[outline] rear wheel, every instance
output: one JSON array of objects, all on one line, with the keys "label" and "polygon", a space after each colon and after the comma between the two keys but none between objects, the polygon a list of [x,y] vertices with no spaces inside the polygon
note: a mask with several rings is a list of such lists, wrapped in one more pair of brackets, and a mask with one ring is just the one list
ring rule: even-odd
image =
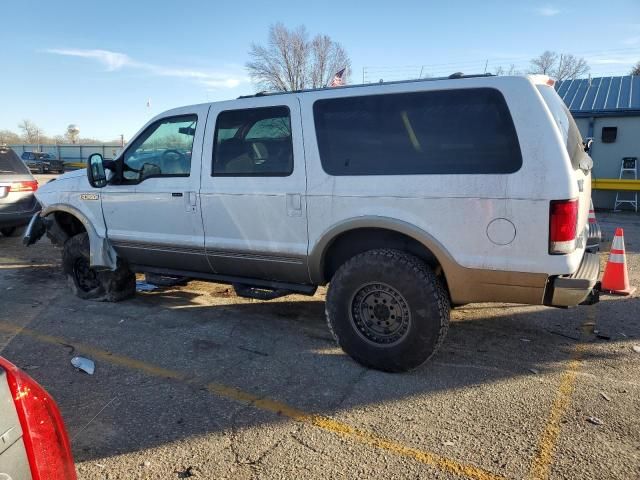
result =
[{"label": "rear wheel", "polygon": [[410,370],[421,365],[438,349],[447,333],[450,309],[449,297],[441,281],[425,263],[413,256],[397,250],[372,250],[353,257],[338,270],[331,282],[327,296],[326,313],[329,326],[338,343],[344,351],[365,366],[389,372],[398,372]]},{"label": "rear wheel", "polygon": [[90,266],[90,251],[89,238],[85,232],[72,237],[65,242],[62,257],[63,270],[67,278],[68,283],[75,295],[81,298],[99,301],[109,301],[113,302],[125,299],[135,294],[135,276],[119,258],[116,270],[96,270]]}]

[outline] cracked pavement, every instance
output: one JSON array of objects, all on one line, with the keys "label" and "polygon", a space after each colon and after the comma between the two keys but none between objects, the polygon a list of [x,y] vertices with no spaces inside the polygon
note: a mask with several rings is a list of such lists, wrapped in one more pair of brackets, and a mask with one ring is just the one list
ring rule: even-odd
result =
[{"label": "cracked pavement", "polygon": [[[640,344],[640,303],[637,291],[633,298],[603,297],[600,305],[565,310],[531,306],[474,304],[453,311],[451,329],[440,352],[422,368],[407,374],[388,374],[365,369],[346,357],[335,345],[325,324],[322,288],[314,297],[292,296],[266,302],[237,298],[229,286],[194,281],[186,285],[141,294],[118,305],[83,301],[71,295],[59,270],[60,252],[44,240],[29,249],[22,248],[18,239],[0,237],[0,354],[22,367],[54,395],[66,420],[80,479],[263,478],[465,478],[426,460],[430,454],[507,478],[528,478],[558,392],[577,348],[581,351],[567,407],[561,411],[560,431],[553,443],[549,478],[640,478],[640,356],[631,346]],[[640,221],[638,215],[597,215],[610,239],[615,226],[624,226],[631,283],[640,286]],[[75,349],[82,351],[82,343],[102,352],[93,377],[75,370],[69,363]],[[278,402],[329,420],[327,429],[272,407],[260,406],[269,401]],[[603,420],[599,427],[585,421],[591,415]],[[345,424],[367,434],[348,432]]]}]

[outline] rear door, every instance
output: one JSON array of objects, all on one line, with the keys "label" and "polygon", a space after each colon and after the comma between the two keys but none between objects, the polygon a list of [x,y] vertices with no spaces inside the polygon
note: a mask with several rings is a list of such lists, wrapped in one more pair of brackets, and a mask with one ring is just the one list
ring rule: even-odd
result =
[{"label": "rear door", "polygon": [[299,102],[293,94],[263,98],[259,97],[211,105],[205,140],[201,194],[206,252],[213,269],[218,273],[244,277],[308,283],[307,251],[308,245],[306,199],[306,177]]},{"label": "rear door", "polygon": [[552,86],[544,85],[536,85],[549,109],[564,140],[573,170],[574,180],[578,186],[579,194],[579,210],[577,230],[579,236],[584,231],[587,224],[591,198],[591,171],[593,164],[592,159],[584,150],[583,140],[573,117],[563,101]]},{"label": "rear door", "polygon": [[133,264],[171,269],[209,272],[210,268],[204,253],[204,238],[198,193],[200,182],[202,143],[209,105],[199,105],[174,110],[167,116],[152,122],[129,144],[119,159],[124,165],[124,180],[119,184],[109,185],[101,190],[103,212],[108,236],[117,252]]}]

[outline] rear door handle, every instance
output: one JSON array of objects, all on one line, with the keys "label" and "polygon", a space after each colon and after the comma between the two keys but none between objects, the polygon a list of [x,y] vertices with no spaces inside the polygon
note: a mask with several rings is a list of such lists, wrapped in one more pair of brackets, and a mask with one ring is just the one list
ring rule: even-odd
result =
[{"label": "rear door handle", "polygon": [[290,216],[302,216],[302,199],[301,194],[297,193],[286,193],[287,215]]}]

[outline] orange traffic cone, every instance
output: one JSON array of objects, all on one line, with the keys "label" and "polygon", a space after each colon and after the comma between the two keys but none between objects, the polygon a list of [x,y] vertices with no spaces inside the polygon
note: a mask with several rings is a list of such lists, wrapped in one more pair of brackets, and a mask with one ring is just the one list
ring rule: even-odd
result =
[{"label": "orange traffic cone", "polygon": [[635,291],[635,287],[630,287],[626,265],[626,257],[624,248],[623,229],[617,227],[612,244],[608,261],[606,265],[601,284],[602,291],[615,294],[624,295],[630,295]]}]

